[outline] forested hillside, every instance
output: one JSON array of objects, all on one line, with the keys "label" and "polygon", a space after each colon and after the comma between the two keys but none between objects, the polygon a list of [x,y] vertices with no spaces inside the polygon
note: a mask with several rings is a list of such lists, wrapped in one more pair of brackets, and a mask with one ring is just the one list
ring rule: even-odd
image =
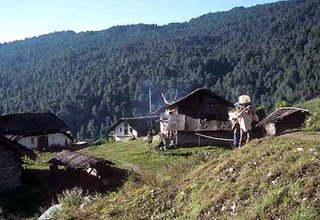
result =
[{"label": "forested hillside", "polygon": [[115,27],[102,31],[75,33],[71,31],[54,33],[38,37],[6,44],[0,44],[0,113],[52,111],[67,122],[79,136],[94,137],[105,134],[106,129],[111,122],[120,117],[143,115],[148,113],[148,88],[152,88],[153,110],[162,104],[161,91],[169,98],[173,97],[177,88],[179,97],[199,87],[206,87],[231,100],[235,100],[242,93],[248,93],[253,97],[255,104],[270,109],[278,99],[294,103],[320,95],[320,7],[319,0],[294,0],[246,8],[236,8],[228,12],[210,13],[185,23],[175,23],[163,26],[141,24]]}]

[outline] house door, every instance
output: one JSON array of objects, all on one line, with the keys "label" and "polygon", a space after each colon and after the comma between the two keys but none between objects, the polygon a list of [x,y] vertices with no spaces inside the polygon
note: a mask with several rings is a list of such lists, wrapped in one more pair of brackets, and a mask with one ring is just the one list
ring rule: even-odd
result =
[{"label": "house door", "polygon": [[128,124],[126,122],[124,125],[124,135],[128,135]]},{"label": "house door", "polygon": [[48,147],[49,143],[48,145],[48,136],[41,136],[39,137],[38,138],[38,149],[41,150],[47,147]]}]

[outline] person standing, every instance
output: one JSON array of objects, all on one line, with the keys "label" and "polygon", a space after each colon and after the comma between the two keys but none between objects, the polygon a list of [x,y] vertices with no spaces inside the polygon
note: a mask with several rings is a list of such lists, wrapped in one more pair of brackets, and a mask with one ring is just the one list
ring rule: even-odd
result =
[{"label": "person standing", "polygon": [[252,129],[252,122],[254,121],[258,121],[259,119],[255,112],[255,110],[251,105],[251,101],[250,97],[246,95],[243,95],[239,97],[239,101],[236,105],[236,112],[232,113],[229,114],[230,119],[233,121],[234,137],[233,143],[233,147],[236,148],[242,145],[243,145],[243,143],[247,144],[250,140],[250,132]]},{"label": "person standing", "polygon": [[152,145],[153,137],[152,131],[149,129],[147,133],[147,139],[149,148],[152,149]]}]

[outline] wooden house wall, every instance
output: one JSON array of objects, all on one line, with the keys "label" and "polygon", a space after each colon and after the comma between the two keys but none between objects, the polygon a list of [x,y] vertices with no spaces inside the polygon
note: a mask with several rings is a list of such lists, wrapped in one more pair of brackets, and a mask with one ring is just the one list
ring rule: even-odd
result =
[{"label": "wooden house wall", "polygon": [[13,151],[8,150],[1,146],[0,147],[0,193],[2,193],[14,190],[16,188],[21,185],[21,167]]},{"label": "wooden house wall", "polygon": [[175,114],[172,114],[168,115],[168,130],[173,131],[181,130],[185,130],[185,123],[186,117],[185,115]]},{"label": "wooden house wall", "polygon": [[228,121],[224,121],[210,120],[193,118],[185,115],[176,114],[172,114],[168,116],[168,130],[173,131],[205,131],[226,130],[231,130],[231,123]]},{"label": "wooden house wall", "polygon": [[212,120],[223,120],[227,121],[228,119],[228,110],[229,106],[221,100],[212,96],[208,94],[207,94],[200,93],[179,102],[176,106],[173,106],[171,110],[175,108],[176,108],[179,114],[183,114],[189,116],[193,118],[196,118]]},{"label": "wooden house wall", "polygon": [[287,116],[282,119],[275,122],[276,132],[277,135],[282,133],[289,129],[293,129],[300,128],[304,125],[306,119],[306,115],[304,113],[300,112],[296,112]]}]

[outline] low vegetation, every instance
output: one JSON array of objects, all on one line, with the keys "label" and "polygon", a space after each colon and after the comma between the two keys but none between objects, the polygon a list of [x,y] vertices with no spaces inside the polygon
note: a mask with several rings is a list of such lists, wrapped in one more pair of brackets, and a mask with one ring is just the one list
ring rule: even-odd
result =
[{"label": "low vegetation", "polygon": [[[247,219],[315,219],[320,216],[320,179],[318,175],[320,171],[320,141],[280,137],[272,137],[261,140],[255,140],[248,145],[234,151],[205,148],[206,153],[196,152],[200,149],[190,149],[194,153],[188,159],[173,157],[160,156],[156,153],[148,151],[140,139],[133,142],[136,146],[136,150],[132,149],[129,155],[124,152],[121,156],[122,147],[131,145],[127,143],[120,143],[108,144],[87,149],[87,153],[108,155],[118,161],[123,160],[137,164],[142,171],[148,171],[148,178],[144,179],[136,178],[130,178],[122,189],[108,195],[96,195],[92,197],[92,201],[81,206],[77,205],[62,210],[55,218],[60,219],[71,219],[75,218],[98,219]],[[140,156],[142,155],[148,156],[148,160]],[[126,167],[130,164],[121,163]],[[146,163],[142,161],[153,161]]]},{"label": "low vegetation", "polygon": [[[308,122],[307,130],[313,130],[313,132],[296,132],[277,137],[270,137],[254,140],[242,148],[235,150],[213,147],[202,147],[171,149],[164,151],[157,151],[149,149],[145,140],[141,139],[125,142],[104,142],[79,151],[87,154],[104,158],[115,162],[117,166],[131,171],[124,185],[116,190],[105,194],[88,192],[79,188],[70,189],[60,193],[58,197],[48,197],[57,194],[47,183],[28,178],[27,184],[22,187],[16,192],[7,196],[7,206],[2,206],[2,212],[7,214],[8,206],[16,207],[12,211],[16,217],[31,217],[40,212],[39,206],[44,210],[53,203],[60,203],[62,209],[53,215],[53,219],[318,219],[320,215],[320,142],[318,138],[319,132],[316,132],[319,121],[319,107],[320,99],[318,98],[298,105],[299,107],[308,109],[312,115]],[[30,171],[44,173],[48,170],[47,162],[53,153],[41,153],[36,162],[27,160],[25,167]],[[46,196],[50,201],[43,200]]]}]

